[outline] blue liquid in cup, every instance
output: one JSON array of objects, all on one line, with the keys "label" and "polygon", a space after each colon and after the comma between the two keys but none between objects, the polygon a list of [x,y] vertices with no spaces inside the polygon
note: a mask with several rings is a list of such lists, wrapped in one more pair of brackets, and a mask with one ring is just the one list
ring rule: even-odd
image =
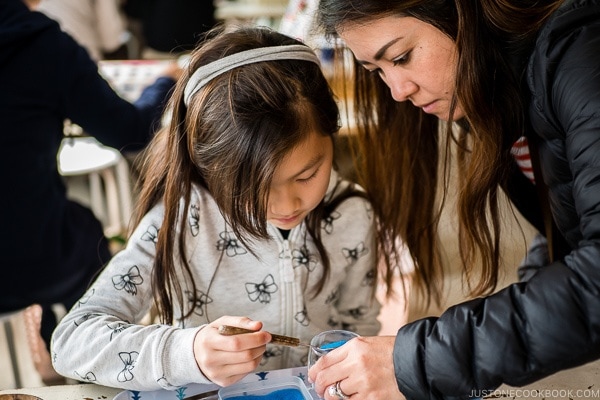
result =
[{"label": "blue liquid in cup", "polygon": [[319,347],[320,350],[325,350],[329,351],[339,347],[346,343],[349,340],[339,340],[341,341],[337,341],[324,344]]}]

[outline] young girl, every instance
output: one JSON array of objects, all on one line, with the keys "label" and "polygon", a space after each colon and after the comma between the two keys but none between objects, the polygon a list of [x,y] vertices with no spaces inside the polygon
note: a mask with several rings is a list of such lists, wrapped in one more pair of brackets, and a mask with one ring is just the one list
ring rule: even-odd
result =
[{"label": "young girl", "polygon": [[[139,390],[169,389],[194,382],[230,385],[257,368],[268,370],[306,365],[307,349],[267,345],[271,332],[299,337],[305,343],[319,331],[340,328],[366,335],[377,335],[379,306],[373,296],[376,279],[376,255],[370,206],[363,194],[333,170],[333,138],[338,129],[338,109],[314,53],[307,46],[268,29],[248,28],[216,35],[192,54],[188,73],[179,81],[171,100],[172,119],[169,129],[159,133],[148,149],[144,165],[136,227],[125,250],[115,256],[84,297],[61,322],[53,337],[53,359],[56,370],[68,377],[116,387]],[[257,331],[249,334],[222,337],[217,330],[223,323]],[[155,303],[162,323],[146,326],[139,323]]]}]

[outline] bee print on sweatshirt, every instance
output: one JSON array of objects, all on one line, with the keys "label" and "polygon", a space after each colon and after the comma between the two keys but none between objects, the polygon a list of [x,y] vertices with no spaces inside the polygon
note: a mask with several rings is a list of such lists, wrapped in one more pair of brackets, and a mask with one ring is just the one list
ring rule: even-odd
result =
[{"label": "bee print on sweatshirt", "polygon": [[130,268],[126,274],[122,275],[116,275],[112,277],[113,286],[118,290],[125,290],[125,292],[135,296],[137,293],[137,287],[143,283],[143,279],[141,275],[138,267],[135,265]]},{"label": "bee print on sweatshirt", "polygon": [[282,356],[283,352],[282,348],[278,346],[268,346],[266,350],[263,354],[263,356],[261,360],[260,365],[263,366],[267,364],[271,358],[278,357]]},{"label": "bee print on sweatshirt", "polygon": [[85,314],[74,321],[75,326],[79,326],[91,318],[94,317],[103,315],[104,314],[96,313],[85,313]]},{"label": "bee print on sweatshirt", "polygon": [[328,215],[323,218],[322,225],[322,229],[328,234],[332,234],[334,229],[333,223],[335,220],[340,218],[341,214],[337,211],[333,211]]},{"label": "bee print on sweatshirt", "polygon": [[310,323],[310,319],[309,319],[307,310],[305,304],[302,311],[297,312],[295,316],[294,317],[295,320],[303,326],[308,326]]},{"label": "bee print on sweatshirt", "polygon": [[264,278],[262,282],[258,283],[254,283],[250,282],[245,284],[246,291],[250,300],[254,302],[258,301],[263,304],[269,304],[271,301],[271,295],[277,291],[278,287],[274,280],[273,276],[270,274]]},{"label": "bee print on sweatshirt", "polygon": [[[307,351],[306,355],[302,356],[300,360],[301,364],[304,365],[308,365],[308,353]],[[303,373],[299,373],[297,376],[304,381],[304,383],[308,385],[309,383],[306,378],[306,377]]]},{"label": "bee print on sweatshirt", "polygon": [[217,242],[217,249],[220,251],[224,251],[227,256],[232,257],[239,255],[246,254],[247,252],[240,244],[237,238],[232,233],[227,231],[224,231],[219,234],[220,239]]},{"label": "bee print on sweatshirt", "polygon": [[306,245],[302,245],[300,249],[294,249],[292,252],[292,264],[295,268],[304,266],[310,272],[314,271],[317,265],[317,259],[311,254]]},{"label": "bee print on sweatshirt", "polygon": [[340,296],[339,287],[336,287],[327,297],[325,301],[325,304],[332,304],[336,302],[339,298]]},{"label": "bee print on sweatshirt", "polygon": [[365,208],[367,215],[370,221],[371,220],[373,219],[373,213],[374,215],[372,204],[369,202],[365,202]]},{"label": "bee print on sweatshirt", "polygon": [[342,324],[341,329],[350,331],[355,332],[356,332],[357,329],[355,324],[343,323]]},{"label": "bee print on sweatshirt", "polygon": [[79,376],[82,381],[90,382],[91,383],[96,382],[97,379],[94,373],[90,371],[84,374],[83,375],[76,371],[75,370],[75,374]]},{"label": "bee print on sweatshirt", "polygon": [[196,237],[198,235],[200,226],[199,227],[199,222],[200,214],[198,205],[192,204],[190,207],[188,222],[190,227],[190,229],[192,236]]},{"label": "bee print on sweatshirt", "polygon": [[110,337],[110,341],[112,341],[113,337],[114,336],[119,333],[123,331],[132,325],[127,322],[123,321],[107,324],[107,327],[111,330],[112,330]]},{"label": "bee print on sweatshirt", "polygon": [[361,286],[366,287],[374,287],[376,282],[376,278],[377,278],[375,269],[371,269],[373,270],[368,271],[365,275],[361,282]]},{"label": "bee print on sweatshirt", "polygon": [[353,309],[349,309],[343,312],[341,312],[341,314],[350,316],[355,319],[358,320],[363,319],[369,310],[370,309],[366,306],[360,306]]},{"label": "bee print on sweatshirt", "polygon": [[331,316],[328,319],[327,324],[331,329],[335,329],[340,327],[340,322],[335,319]]},{"label": "bee print on sweatshirt", "polygon": [[153,242],[155,244],[157,243],[158,237],[158,233],[159,229],[156,227],[152,225],[150,225],[147,229],[142,235],[141,239],[145,241]]},{"label": "bee print on sweatshirt", "polygon": [[93,288],[87,292],[79,299],[77,303],[79,308],[82,305],[86,304],[89,300],[95,293],[95,289]]},{"label": "bee print on sweatshirt", "polygon": [[353,249],[344,248],[343,247],[342,252],[345,258],[350,262],[354,262],[358,260],[358,259],[368,253],[368,249],[365,246],[363,242],[360,242],[357,246],[357,247]]},{"label": "bee print on sweatshirt", "polygon": [[196,298],[194,299],[193,293],[187,289],[185,292],[188,302],[190,303],[190,307],[194,309],[194,314],[202,317],[205,313],[205,306],[213,302],[213,299],[203,292],[199,290],[196,291]]},{"label": "bee print on sweatshirt", "polygon": [[118,373],[117,380],[120,382],[127,382],[133,380],[134,376],[132,370],[134,369],[136,360],[139,353],[134,351],[132,352],[120,352],[118,355],[124,365],[123,369]]}]

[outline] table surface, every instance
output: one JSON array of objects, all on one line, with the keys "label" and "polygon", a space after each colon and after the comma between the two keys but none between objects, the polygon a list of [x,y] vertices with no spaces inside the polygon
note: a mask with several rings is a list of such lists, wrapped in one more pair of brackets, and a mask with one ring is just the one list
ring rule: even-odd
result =
[{"label": "table surface", "polygon": [[[472,393],[478,397],[503,398],[515,400],[536,398],[550,400],[555,399],[600,398],[600,360],[586,365],[559,373],[523,387],[519,388],[503,385],[495,391],[478,393]],[[34,388],[13,389],[0,391],[0,395],[5,394],[28,394],[37,396],[44,400],[111,400],[123,390],[94,384],[74,384],[76,385],[53,386]]]},{"label": "table surface", "polygon": [[144,88],[151,84],[162,74],[165,69],[174,60],[103,60],[98,62],[99,73],[104,77],[118,94],[125,99],[132,102],[138,99]]}]

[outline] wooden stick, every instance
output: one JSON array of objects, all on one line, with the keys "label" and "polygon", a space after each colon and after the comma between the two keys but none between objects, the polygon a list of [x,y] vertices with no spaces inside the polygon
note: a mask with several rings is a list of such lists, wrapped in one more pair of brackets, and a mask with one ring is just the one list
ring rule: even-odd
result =
[{"label": "wooden stick", "polygon": [[[271,343],[276,344],[293,347],[296,347],[302,345],[299,338],[275,334],[271,333],[272,338]],[[218,327],[218,332],[222,335],[228,336],[247,333],[251,333],[256,332],[248,329],[226,325],[222,325]]]}]

